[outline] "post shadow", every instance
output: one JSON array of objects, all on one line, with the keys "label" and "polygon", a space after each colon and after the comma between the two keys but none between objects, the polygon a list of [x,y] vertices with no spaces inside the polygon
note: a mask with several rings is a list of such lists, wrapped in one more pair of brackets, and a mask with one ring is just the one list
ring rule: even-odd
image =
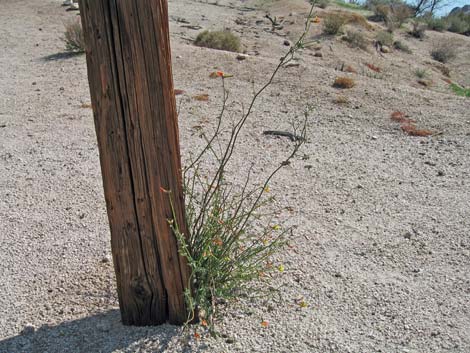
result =
[{"label": "post shadow", "polygon": [[131,327],[122,325],[119,309],[110,311],[71,321],[61,323],[55,326],[44,325],[35,331],[28,334],[20,334],[0,341],[0,353],[11,353],[23,352],[32,353],[82,353],[109,353],[117,351],[132,352],[137,351],[144,342],[149,352],[165,352],[175,336],[184,341],[184,334],[181,327],[166,324],[154,327]]}]

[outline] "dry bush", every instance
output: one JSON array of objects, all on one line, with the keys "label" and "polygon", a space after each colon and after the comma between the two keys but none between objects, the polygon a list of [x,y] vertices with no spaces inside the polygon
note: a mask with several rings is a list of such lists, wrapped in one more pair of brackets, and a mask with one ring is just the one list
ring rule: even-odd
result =
[{"label": "dry bush", "polygon": [[65,31],[63,39],[65,43],[66,49],[68,52],[81,53],[85,52],[85,42],[81,24],[81,22],[75,20],[69,22],[65,24]]},{"label": "dry bush", "polygon": [[335,35],[341,32],[343,26],[347,23],[347,19],[341,14],[336,13],[332,13],[327,15],[324,19],[323,24],[323,32],[330,35]]},{"label": "dry bush", "polygon": [[391,47],[393,46],[394,40],[393,35],[390,33],[386,31],[381,31],[377,33],[376,37],[376,41],[382,45],[384,46]]},{"label": "dry bush", "polygon": [[409,48],[407,44],[401,41],[395,41],[393,45],[395,49],[397,49],[404,52],[408,54],[412,54],[412,52],[410,48]]},{"label": "dry bush", "polygon": [[404,113],[400,111],[396,111],[391,114],[391,120],[395,122],[402,123],[410,124],[415,122],[414,120],[407,118],[407,114]]},{"label": "dry bush", "polygon": [[419,84],[424,87],[428,88],[432,86],[433,85],[433,81],[431,80],[418,79],[417,82]]},{"label": "dry bush", "polygon": [[409,30],[409,34],[416,38],[421,39],[423,39],[425,36],[425,32],[427,28],[427,25],[424,23],[418,21],[414,21],[412,24],[412,27],[410,31]]},{"label": "dry bush", "polygon": [[333,98],[333,103],[341,105],[349,104],[349,98],[345,96],[337,96],[334,100]]},{"label": "dry bush", "polygon": [[240,51],[240,41],[239,37],[232,33],[228,30],[220,31],[209,31],[207,30],[200,33],[199,34],[194,42],[197,46],[227,51],[238,52]]},{"label": "dry bush", "polygon": [[344,89],[351,88],[355,86],[355,82],[352,78],[341,76],[343,77],[337,77],[334,82],[332,87]]},{"label": "dry bush", "polygon": [[421,79],[427,78],[429,74],[428,71],[424,68],[419,68],[414,71],[414,72],[417,77]]},{"label": "dry bush", "polygon": [[373,30],[374,27],[368,23],[367,19],[362,15],[358,13],[355,12],[338,10],[339,11],[333,11],[328,13],[327,16],[334,15],[334,16],[338,16],[342,18],[344,22],[344,24],[356,25],[368,30]]},{"label": "dry bush", "polygon": [[399,3],[391,7],[391,17],[393,22],[395,22],[398,27],[400,27],[405,23],[407,19],[411,18],[413,14],[411,8],[407,5],[403,3]]},{"label": "dry bush", "polygon": [[447,20],[448,26],[448,30],[451,32],[461,34],[467,33],[470,29],[470,16],[468,16],[466,20],[464,16],[461,17],[457,15],[452,15],[454,16],[448,16]]},{"label": "dry bush", "polygon": [[457,49],[456,44],[449,41],[442,40],[434,44],[432,49],[430,53],[432,58],[435,60],[445,64],[446,63],[455,58],[457,54]]},{"label": "dry bush", "polygon": [[386,21],[390,17],[391,11],[390,5],[384,4],[379,4],[375,6],[374,5],[372,10],[374,14],[373,19],[373,20],[378,21]]},{"label": "dry bush", "polygon": [[418,129],[414,124],[410,123],[406,123],[402,125],[401,126],[401,130],[407,134],[411,136],[415,136],[420,137],[430,136],[434,134],[431,130],[425,129]]},{"label": "dry bush", "polygon": [[363,50],[367,50],[367,47],[369,43],[364,34],[359,31],[351,30],[349,30],[343,38],[345,41],[349,43],[352,47],[359,48]]},{"label": "dry bush", "polygon": [[380,73],[381,71],[380,67],[374,65],[369,63],[364,64],[371,70],[375,72]]},{"label": "dry bush", "polygon": [[193,97],[193,98],[198,101],[208,101],[209,99],[209,95],[207,94],[200,94]]}]

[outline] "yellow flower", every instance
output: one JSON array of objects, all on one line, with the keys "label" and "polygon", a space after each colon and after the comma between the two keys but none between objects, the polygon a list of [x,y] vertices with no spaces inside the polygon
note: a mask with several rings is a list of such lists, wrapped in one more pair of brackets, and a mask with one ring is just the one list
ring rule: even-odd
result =
[{"label": "yellow flower", "polygon": [[270,190],[269,186],[267,186],[264,188],[264,192],[269,193],[270,191]]},{"label": "yellow flower", "polygon": [[278,267],[278,269],[280,272],[284,272],[285,269],[283,265],[281,263]]},{"label": "yellow flower", "polygon": [[272,226],[272,229],[275,230],[280,230],[281,228],[281,226],[279,225],[276,225]]}]

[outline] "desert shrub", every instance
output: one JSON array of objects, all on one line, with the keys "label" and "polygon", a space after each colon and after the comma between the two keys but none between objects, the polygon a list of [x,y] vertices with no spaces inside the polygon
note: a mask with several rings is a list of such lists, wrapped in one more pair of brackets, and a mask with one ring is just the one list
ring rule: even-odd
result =
[{"label": "desert shrub", "polygon": [[429,74],[427,70],[423,68],[419,68],[414,71],[414,72],[417,77],[421,79],[423,79],[427,77],[428,77]]},{"label": "desert shrub", "polygon": [[349,30],[343,38],[345,41],[349,43],[352,47],[359,48],[363,50],[366,50],[368,45],[368,41],[362,32],[353,30]]},{"label": "desert shrub", "polygon": [[370,63],[366,63],[365,65],[371,70],[377,73],[380,73],[382,71],[379,67],[375,65]]},{"label": "desert shrub", "polygon": [[455,93],[460,96],[466,97],[470,97],[470,88],[465,88],[458,85],[454,83],[451,83],[450,86],[454,93]]},{"label": "desert shrub", "polygon": [[391,9],[389,5],[387,4],[378,4],[373,7],[372,10],[374,14],[374,15],[371,19],[378,22],[383,21],[387,21],[391,13]]},{"label": "desert shrub", "polygon": [[416,38],[421,39],[422,39],[425,37],[425,33],[427,26],[425,23],[419,21],[416,21],[412,22],[412,27],[410,31],[409,30],[409,34]]},{"label": "desert shrub", "polygon": [[442,63],[446,63],[455,58],[457,53],[457,48],[455,44],[451,42],[442,40],[434,44],[432,49],[430,53],[433,59]]},{"label": "desert shrub", "polygon": [[376,37],[376,41],[382,45],[384,45],[390,47],[393,45],[394,41],[393,35],[390,33],[385,31],[381,31],[377,33]]},{"label": "desert shrub", "polygon": [[336,13],[332,13],[327,15],[324,19],[323,24],[323,32],[330,35],[335,35],[339,33],[344,25],[347,23],[347,19],[343,16],[340,14]]},{"label": "desert shrub", "polygon": [[342,76],[336,78],[333,84],[333,87],[342,89],[351,88],[355,86],[355,83],[353,79],[348,77]]},{"label": "desert shrub", "polygon": [[240,38],[228,30],[220,31],[209,31],[207,30],[200,33],[197,37],[194,43],[198,46],[221,50],[236,52],[240,51]]},{"label": "desert shrub", "polygon": [[401,27],[406,21],[408,19],[412,17],[413,13],[410,7],[407,5],[403,3],[397,3],[391,7],[391,11],[390,18],[391,16],[393,22],[395,22],[398,27]]},{"label": "desert shrub", "polygon": [[412,54],[412,52],[410,48],[409,48],[407,44],[401,41],[395,41],[393,44],[394,48],[404,52],[408,54]]},{"label": "desert shrub", "polygon": [[324,9],[328,7],[330,3],[330,1],[328,0],[310,0],[310,3],[313,4],[318,7]]},{"label": "desert shrub", "polygon": [[425,129],[418,129],[414,124],[410,123],[408,124],[406,123],[402,125],[401,126],[402,131],[409,135],[409,136],[422,137],[430,136],[434,134],[431,130]]},{"label": "desert shrub", "polygon": [[457,33],[459,34],[463,34],[470,30],[470,21],[466,21],[464,17],[458,16],[450,16],[447,18],[448,26],[448,30],[451,32]]},{"label": "desert shrub", "polygon": [[66,50],[70,52],[81,53],[85,52],[85,42],[81,24],[80,21],[74,21],[76,20],[68,22],[65,26],[65,31],[63,39],[65,43]]},{"label": "desert shrub", "polygon": [[427,28],[430,30],[439,31],[437,32],[442,32],[446,30],[448,25],[446,20],[442,18],[439,18],[431,17],[427,19],[426,20]]},{"label": "desert shrub", "polygon": [[337,97],[333,99],[333,103],[340,105],[347,104],[349,104],[350,101],[348,97],[344,96],[337,96]]}]

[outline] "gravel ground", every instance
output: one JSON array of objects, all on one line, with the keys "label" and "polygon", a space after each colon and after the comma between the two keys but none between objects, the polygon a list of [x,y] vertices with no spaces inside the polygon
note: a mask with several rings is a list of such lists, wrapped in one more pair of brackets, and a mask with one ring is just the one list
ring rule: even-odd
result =
[{"label": "gravel ground", "polygon": [[[452,95],[428,54],[431,44],[444,38],[459,44],[459,57],[449,65],[452,81],[470,86],[470,38],[446,33],[429,33],[424,42],[407,38],[402,32],[396,35],[409,43],[414,55],[395,52],[382,56],[348,48],[343,41],[321,36],[318,25],[311,36],[321,40],[322,57],[314,56],[314,50],[305,50],[299,57],[298,66],[283,69],[273,85],[259,101],[233,160],[233,182],[240,183],[248,160],[254,162],[260,181],[292,148],[289,140],[262,135],[263,130],[289,130],[289,121],[301,113],[307,104],[313,107],[309,122],[308,141],[301,156],[281,172],[270,187],[283,211],[278,220],[295,227],[288,249],[276,260],[286,268],[274,283],[281,288],[279,299],[239,301],[225,308],[219,327],[221,338],[188,339],[177,326],[134,328],[121,326],[115,290],[106,214],[86,74],[85,57],[63,55],[63,23],[77,16],[60,6],[60,1],[1,0],[0,11],[0,284],[0,352],[290,352],[470,352],[470,236],[470,158],[470,100]],[[176,88],[186,91],[178,98],[183,161],[202,143],[196,131],[201,127],[210,130],[221,101],[220,81],[208,77],[216,68],[235,75],[228,83],[233,102],[248,102],[254,87],[260,87],[286,48],[284,41],[296,38],[308,6],[301,1],[265,2],[274,16],[285,15],[284,29],[273,35],[262,10],[253,11],[254,3],[222,0],[216,3],[175,0],[170,1],[170,23]],[[235,54],[195,47],[190,44],[198,32],[187,24],[205,29],[230,28],[241,36],[248,59],[239,62]],[[394,110],[403,110],[421,126],[439,133],[422,139],[405,135],[389,117]],[[355,88],[341,92],[331,87],[342,63],[354,65],[359,74],[347,74],[356,80]],[[412,70],[425,67],[433,86],[426,88],[417,83]],[[379,76],[363,69],[366,62],[383,68]],[[191,97],[208,92],[209,102],[198,102]],[[347,97],[349,103],[338,105],[332,101],[339,96]],[[230,104],[233,115],[240,111],[240,105]]]}]

